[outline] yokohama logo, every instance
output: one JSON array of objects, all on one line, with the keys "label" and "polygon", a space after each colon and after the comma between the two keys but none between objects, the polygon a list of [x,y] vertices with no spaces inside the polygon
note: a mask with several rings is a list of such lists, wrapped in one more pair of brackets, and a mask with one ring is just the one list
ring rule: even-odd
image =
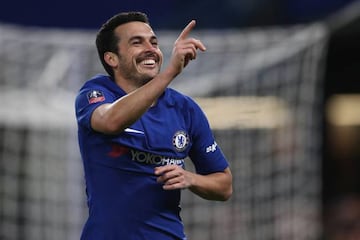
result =
[{"label": "yokohama logo", "polygon": [[131,150],[131,156],[132,160],[141,163],[146,164],[165,165],[175,165],[184,166],[184,160],[186,159],[176,159],[163,156],[135,150]]}]

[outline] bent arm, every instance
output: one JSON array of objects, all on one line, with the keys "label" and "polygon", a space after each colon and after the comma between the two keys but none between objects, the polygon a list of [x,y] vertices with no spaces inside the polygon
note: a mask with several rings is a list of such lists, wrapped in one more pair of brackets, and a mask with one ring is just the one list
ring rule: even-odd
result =
[{"label": "bent arm", "polygon": [[164,91],[168,85],[175,77],[172,70],[166,69],[161,73],[159,74],[151,81],[139,88],[110,104],[103,104],[96,108],[91,117],[91,126],[96,131],[108,134],[116,134],[122,132],[127,127],[134,123],[156,100]]},{"label": "bent arm", "polygon": [[163,183],[163,188],[166,190],[182,189],[187,188],[194,193],[203,198],[208,200],[225,201],[231,197],[232,193],[232,175],[228,166],[224,171],[203,175],[197,174],[183,169],[182,167],[174,165],[167,165],[155,168],[155,173],[158,177],[157,180],[159,183]]},{"label": "bent arm", "polygon": [[231,197],[232,193],[232,175],[230,169],[226,168],[223,172],[218,172],[206,175],[202,175],[196,174],[193,175],[192,184],[189,188],[192,192],[205,199],[209,200],[226,201]]}]

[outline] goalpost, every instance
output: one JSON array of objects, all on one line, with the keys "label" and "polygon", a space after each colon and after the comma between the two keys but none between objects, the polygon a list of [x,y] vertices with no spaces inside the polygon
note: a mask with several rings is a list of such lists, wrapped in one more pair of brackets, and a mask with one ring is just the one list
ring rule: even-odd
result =
[{"label": "goalpost", "polygon": [[[188,239],[205,240],[219,239],[224,240],[304,240],[318,239],[321,232],[320,214],[321,206],[321,113],[323,60],[326,53],[327,33],[321,24],[239,30],[211,30],[195,31],[194,35],[203,41],[208,50],[191,63],[171,86],[193,97],[203,108],[208,117],[218,143],[229,160],[233,174],[234,193],[230,201],[222,203],[203,200],[187,191],[183,191],[182,202],[182,214]],[[74,97],[81,84],[92,75],[103,71],[93,43],[96,33],[88,31],[57,30],[0,25],[0,100],[3,104],[0,110],[0,238],[5,240],[49,240],[78,239],[87,214],[82,165],[76,139],[77,132],[74,113]],[[159,31],[158,33],[161,48],[167,61],[178,31]]]}]

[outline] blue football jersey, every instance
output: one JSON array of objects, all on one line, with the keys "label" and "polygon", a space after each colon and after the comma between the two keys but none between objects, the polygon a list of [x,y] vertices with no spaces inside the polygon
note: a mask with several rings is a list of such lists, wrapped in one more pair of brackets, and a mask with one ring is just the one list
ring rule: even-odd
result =
[{"label": "blue football jersey", "polygon": [[133,124],[118,135],[108,135],[97,132],[91,128],[90,119],[93,111],[100,105],[106,103],[111,103],[127,94],[106,75],[97,75],[84,84],[80,90],[75,102],[79,144],[82,159],[84,166],[87,200],[89,209],[89,216],[84,227],[81,240],[143,240],[154,239],[159,240],[186,239],[180,215],[180,190],[163,190],[162,185],[155,180],[154,167],[169,164],[176,164],[185,168],[185,162],[191,159],[198,174],[207,174],[224,170],[228,164],[222,152],[216,143],[208,122],[204,114],[197,104],[190,98],[168,87],[157,102]]}]

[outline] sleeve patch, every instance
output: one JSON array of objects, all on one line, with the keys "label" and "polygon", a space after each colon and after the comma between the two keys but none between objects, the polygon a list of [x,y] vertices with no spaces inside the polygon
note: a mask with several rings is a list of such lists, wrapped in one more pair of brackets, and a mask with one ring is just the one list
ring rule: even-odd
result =
[{"label": "sleeve patch", "polygon": [[88,102],[91,104],[104,101],[105,100],[105,96],[104,95],[101,91],[97,90],[93,90],[87,93]]}]

